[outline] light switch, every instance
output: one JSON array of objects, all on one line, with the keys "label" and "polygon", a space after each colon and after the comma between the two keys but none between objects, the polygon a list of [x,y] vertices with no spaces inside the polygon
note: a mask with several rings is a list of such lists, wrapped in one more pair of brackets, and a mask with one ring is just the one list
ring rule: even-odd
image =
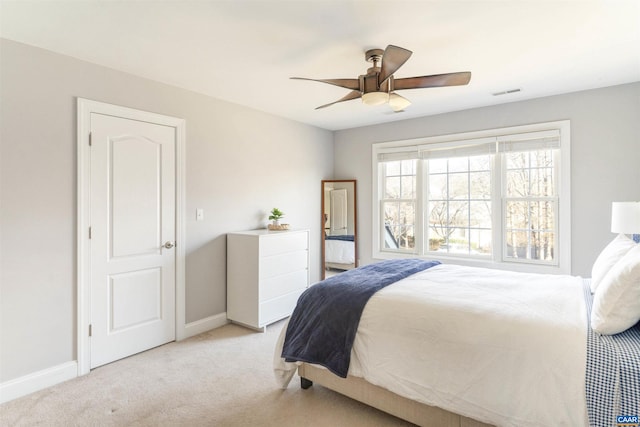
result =
[{"label": "light switch", "polygon": [[196,211],[196,221],[202,221],[204,218],[204,210],[200,208],[199,207]]}]

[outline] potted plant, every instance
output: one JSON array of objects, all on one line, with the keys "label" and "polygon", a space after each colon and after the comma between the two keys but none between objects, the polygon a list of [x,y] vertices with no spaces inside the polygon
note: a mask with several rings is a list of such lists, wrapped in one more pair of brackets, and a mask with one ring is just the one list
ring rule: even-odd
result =
[{"label": "potted plant", "polygon": [[272,220],[274,226],[279,226],[279,222],[280,218],[284,217],[285,214],[277,208],[273,208],[270,213],[269,220]]}]

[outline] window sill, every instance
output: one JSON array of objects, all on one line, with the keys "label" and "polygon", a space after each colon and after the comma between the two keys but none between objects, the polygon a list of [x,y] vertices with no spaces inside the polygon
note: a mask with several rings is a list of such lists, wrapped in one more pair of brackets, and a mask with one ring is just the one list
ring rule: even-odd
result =
[{"label": "window sill", "polygon": [[489,259],[474,259],[437,254],[417,255],[419,254],[376,251],[373,255],[374,262],[387,259],[410,258],[416,258],[433,260],[437,260],[447,264],[455,264],[473,267],[486,268],[526,273],[549,274],[571,274],[571,270],[570,266],[552,265],[544,265],[527,262],[500,262]]}]

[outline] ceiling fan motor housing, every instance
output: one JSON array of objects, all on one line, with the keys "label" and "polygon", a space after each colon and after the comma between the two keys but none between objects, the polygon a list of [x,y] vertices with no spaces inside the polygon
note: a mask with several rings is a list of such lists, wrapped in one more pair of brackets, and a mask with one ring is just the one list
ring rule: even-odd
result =
[{"label": "ceiling fan motor housing", "polygon": [[388,92],[393,89],[392,82],[392,76],[388,79],[381,85],[378,84],[379,68],[374,72],[372,68],[368,70],[368,74],[359,76],[360,82],[360,91],[364,94],[372,92]]},{"label": "ceiling fan motor housing", "polygon": [[384,50],[380,49],[370,49],[365,52],[365,60],[373,63],[373,66],[368,69],[366,75],[359,76],[360,84],[360,91],[364,94],[375,92],[389,92],[392,87],[390,87],[390,82],[391,78],[387,79],[382,85],[379,85],[379,76],[381,69],[379,65],[383,58]]}]

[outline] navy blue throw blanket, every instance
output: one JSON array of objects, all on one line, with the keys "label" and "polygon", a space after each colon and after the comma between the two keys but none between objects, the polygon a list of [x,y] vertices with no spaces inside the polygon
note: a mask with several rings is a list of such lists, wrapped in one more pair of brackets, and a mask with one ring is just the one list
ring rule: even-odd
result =
[{"label": "navy blue throw blanket", "polygon": [[300,297],[288,325],[282,355],[287,362],[301,361],[322,365],[338,376],[346,378],[350,362],[351,351],[362,312],[369,298],[377,291],[395,282],[436,265],[441,262],[415,259],[398,259],[385,261],[351,270],[329,278],[308,288]]},{"label": "navy blue throw blanket", "polygon": [[350,241],[354,241],[354,235],[326,235],[325,238],[327,240],[333,240]]}]

